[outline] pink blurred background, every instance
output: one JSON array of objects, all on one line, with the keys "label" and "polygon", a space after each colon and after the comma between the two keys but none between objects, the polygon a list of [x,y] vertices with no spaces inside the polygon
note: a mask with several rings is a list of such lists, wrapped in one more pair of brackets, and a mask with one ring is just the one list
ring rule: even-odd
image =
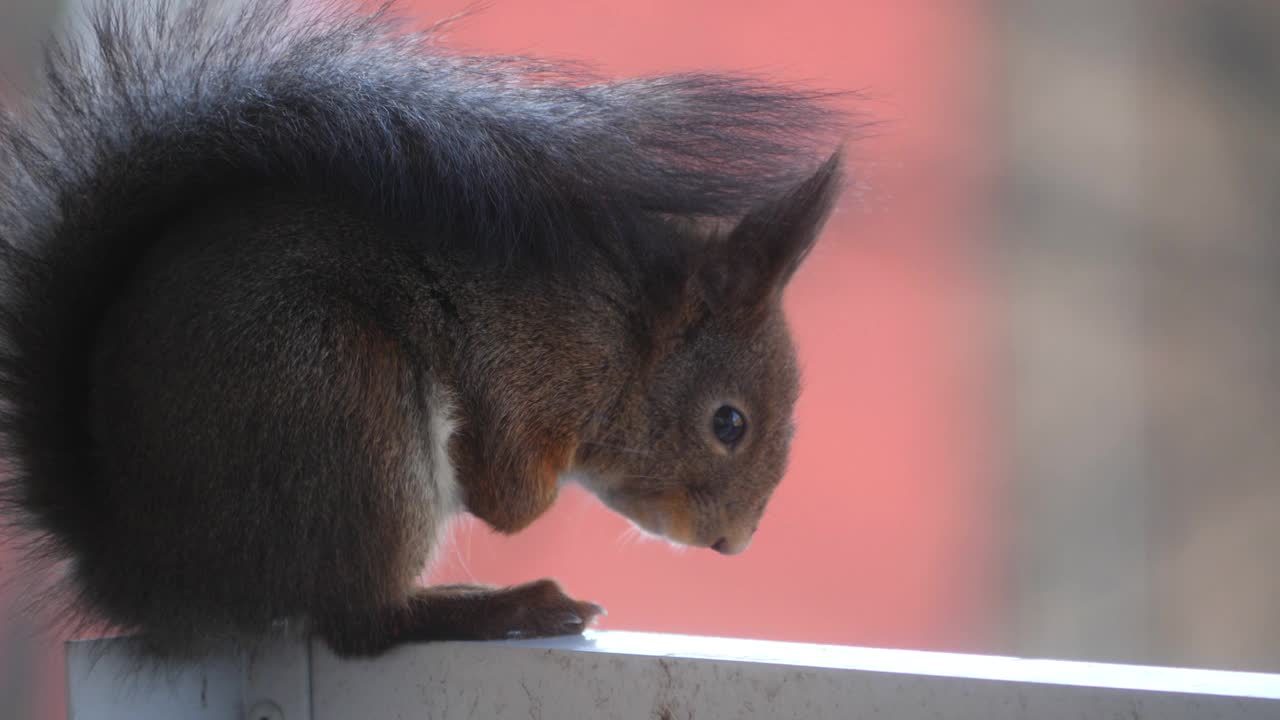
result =
[{"label": "pink blurred background", "polygon": [[[980,416],[988,327],[972,242],[980,234],[985,190],[982,168],[981,20],[977,4],[918,2],[590,2],[559,0],[539,3],[499,3],[461,23],[446,39],[452,47],[583,59],[611,74],[628,75],[695,69],[748,69],[825,88],[862,90],[872,98],[850,108],[886,122],[876,136],[852,146],[854,183],[787,298],[806,379],[792,464],[748,553],[728,559],[706,551],[674,551],[665,543],[634,539],[626,523],[580,491],[570,490],[549,515],[515,538],[498,538],[474,521],[467,522],[431,577],[443,580],[512,583],[549,575],[610,611],[599,627],[808,641],[981,651],[989,647],[997,569],[990,555],[998,539],[986,480],[987,424]],[[446,12],[464,3],[418,2],[423,10]]]},{"label": "pink blurred background", "polygon": [[[499,538],[470,518],[461,522],[431,579],[513,583],[549,575],[610,610],[599,627],[821,642],[981,651],[990,647],[997,569],[990,556],[1000,531],[993,525],[985,470],[989,439],[979,416],[987,326],[984,298],[969,244],[982,232],[981,103],[982,23],[977,4],[924,2],[870,3],[807,0],[795,2],[498,2],[451,29],[445,42],[467,50],[515,52],[588,61],[610,75],[701,69],[752,70],[826,89],[865,91],[869,99],[852,108],[887,124],[852,148],[854,184],[787,298],[806,377],[793,463],[748,553],[730,558],[635,538],[625,522],[576,489],[566,493],[554,511],[516,538]],[[50,642],[40,674],[39,717],[61,717],[59,648]],[[426,18],[444,17],[468,6],[463,2],[407,3]]]}]

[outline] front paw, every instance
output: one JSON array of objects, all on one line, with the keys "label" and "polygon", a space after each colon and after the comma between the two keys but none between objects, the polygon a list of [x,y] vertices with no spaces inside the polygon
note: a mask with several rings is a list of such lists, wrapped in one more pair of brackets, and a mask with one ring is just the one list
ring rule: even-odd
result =
[{"label": "front paw", "polygon": [[492,624],[492,638],[521,639],[579,634],[606,612],[602,607],[594,603],[577,600],[567,595],[555,580],[544,579],[508,588],[490,598],[492,605],[488,614]]},{"label": "front paw", "polygon": [[604,612],[600,606],[570,598],[552,579],[503,588],[475,585],[448,585],[422,588],[416,591],[406,606],[328,614],[314,617],[315,629],[338,655],[345,657],[374,656],[400,643],[412,641],[469,640],[491,640],[544,637],[579,634]]}]

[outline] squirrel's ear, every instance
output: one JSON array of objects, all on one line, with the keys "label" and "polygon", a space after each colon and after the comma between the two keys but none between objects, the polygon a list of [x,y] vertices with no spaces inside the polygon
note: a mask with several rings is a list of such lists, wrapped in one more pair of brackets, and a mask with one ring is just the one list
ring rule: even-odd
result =
[{"label": "squirrel's ear", "polygon": [[718,306],[758,306],[783,289],[815,243],[841,187],[842,152],[837,151],[811,176],[777,199],[762,204],[745,215],[729,234],[722,240],[698,270],[698,282],[707,300]]}]

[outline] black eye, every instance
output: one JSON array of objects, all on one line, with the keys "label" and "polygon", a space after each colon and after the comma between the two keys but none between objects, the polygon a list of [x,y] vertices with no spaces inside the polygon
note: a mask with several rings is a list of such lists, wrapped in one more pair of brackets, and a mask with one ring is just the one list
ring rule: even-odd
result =
[{"label": "black eye", "polygon": [[737,408],[727,405],[722,405],[715,413],[712,420],[712,430],[719,441],[726,445],[731,446],[737,443],[745,433],[746,427],[746,418]]}]

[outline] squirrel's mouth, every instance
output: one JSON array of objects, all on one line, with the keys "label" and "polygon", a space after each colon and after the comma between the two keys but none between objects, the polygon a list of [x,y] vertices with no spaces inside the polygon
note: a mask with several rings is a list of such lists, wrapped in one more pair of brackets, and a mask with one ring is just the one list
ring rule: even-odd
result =
[{"label": "squirrel's mouth", "polygon": [[617,486],[606,483],[594,483],[582,478],[577,478],[585,488],[592,492],[606,507],[630,521],[633,526],[644,535],[656,539],[662,539],[680,547],[707,546],[707,543],[697,543],[692,515],[681,498],[668,495],[656,495],[647,494],[638,497]]},{"label": "squirrel's mouth", "polygon": [[735,555],[745,550],[750,540],[749,536],[743,541],[735,540],[731,533],[715,534],[708,539],[698,532],[698,523],[687,494],[681,489],[675,489],[663,494],[646,493],[639,495],[628,492],[625,486],[586,474],[574,474],[568,481],[577,483],[592,493],[609,509],[627,519],[643,536],[665,541],[679,548],[708,548],[725,555]]},{"label": "squirrel's mouth", "polygon": [[711,549],[723,555],[730,556],[742,553],[751,544],[752,532],[742,536],[730,533],[719,534],[711,541],[701,539],[693,531],[694,525],[692,515],[682,506],[677,506],[673,509],[659,506],[659,510],[645,508],[633,513],[616,508],[614,509],[629,520],[642,533],[648,536],[664,540],[680,548],[694,547]]},{"label": "squirrel's mouth", "polygon": [[692,515],[685,504],[673,501],[655,503],[643,502],[639,503],[601,498],[606,505],[630,521],[633,526],[645,536],[666,541],[679,548],[709,548],[725,555],[733,555],[745,550],[747,543],[731,541],[727,536],[719,536],[710,541],[702,539],[694,530],[696,526]]}]

